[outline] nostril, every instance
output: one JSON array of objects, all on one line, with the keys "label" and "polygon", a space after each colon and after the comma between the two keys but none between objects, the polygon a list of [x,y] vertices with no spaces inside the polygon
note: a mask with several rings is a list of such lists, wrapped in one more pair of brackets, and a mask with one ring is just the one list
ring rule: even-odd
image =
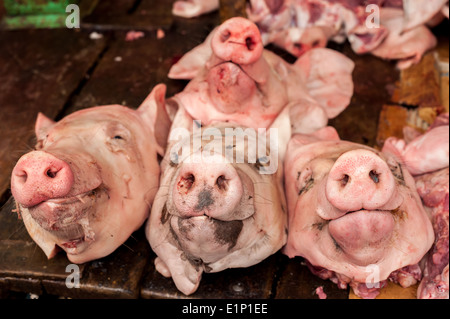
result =
[{"label": "nostril", "polygon": [[222,190],[226,191],[228,188],[228,182],[224,175],[220,175],[222,176],[219,176],[216,182],[216,184],[220,190]]},{"label": "nostril", "polygon": [[188,174],[183,177],[181,177],[177,185],[177,186],[179,192],[183,192],[183,191],[187,194],[188,191],[192,188],[194,183],[195,183],[195,178],[193,174]]},{"label": "nostril", "polygon": [[371,179],[372,179],[374,183],[378,184],[380,181],[380,173],[379,175],[376,171],[372,170],[373,171],[370,171],[369,175]]},{"label": "nostril", "polygon": [[252,37],[247,37],[245,40],[246,45],[249,51],[253,51],[255,48],[256,44]]},{"label": "nostril", "polygon": [[231,32],[228,30],[224,30],[221,34],[220,39],[223,43],[227,42],[228,40],[231,36]]},{"label": "nostril", "polygon": [[28,175],[26,171],[24,170],[19,170],[21,171],[16,171],[14,175],[14,181],[19,184],[26,184],[28,177]]},{"label": "nostril", "polygon": [[46,171],[46,175],[51,178],[55,178],[57,176],[58,170],[56,170],[51,168]]},{"label": "nostril", "polygon": [[340,181],[342,187],[344,187],[348,184],[350,180],[350,176],[346,174],[345,174],[343,178]]}]

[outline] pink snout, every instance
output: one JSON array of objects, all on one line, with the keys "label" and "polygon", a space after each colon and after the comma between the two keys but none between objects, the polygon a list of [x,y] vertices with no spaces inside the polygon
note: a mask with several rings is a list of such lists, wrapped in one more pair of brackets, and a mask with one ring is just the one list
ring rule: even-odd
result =
[{"label": "pink snout", "polygon": [[74,177],[71,169],[67,163],[57,158],[50,154],[40,151],[25,154],[18,162],[13,170],[11,178],[11,188],[12,194],[17,202],[21,205],[27,207],[32,207],[50,199],[63,197],[67,195],[71,189],[74,182]]},{"label": "pink snout", "polygon": [[173,192],[173,201],[175,206],[181,217],[186,218],[204,215],[222,220],[233,219],[231,215],[239,204],[243,195],[243,186],[240,178],[237,172],[231,164],[207,163],[185,163],[180,170],[176,180]]},{"label": "pink snout", "polygon": [[237,17],[228,20],[220,26],[213,37],[211,45],[215,55],[221,59],[227,61],[231,61],[237,64],[246,65],[254,63],[262,56],[263,50],[263,46],[260,33],[258,28],[255,24],[244,18]]},{"label": "pink snout", "polygon": [[337,160],[330,172],[326,186],[326,194],[327,198],[332,205],[338,209],[346,212],[357,211],[362,209],[371,210],[380,209],[388,203],[394,195],[396,186],[394,177],[387,164],[383,159],[373,152],[366,150],[359,149],[345,153]]}]

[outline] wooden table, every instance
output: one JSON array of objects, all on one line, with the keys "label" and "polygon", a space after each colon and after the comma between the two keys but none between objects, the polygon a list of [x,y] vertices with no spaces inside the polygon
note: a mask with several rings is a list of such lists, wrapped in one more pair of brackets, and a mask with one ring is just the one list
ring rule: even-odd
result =
[{"label": "wooden table", "polygon": [[[161,276],[155,269],[153,263],[155,256],[146,240],[142,228],[114,253],[102,259],[80,265],[81,277],[79,290],[66,288],[67,267],[70,263],[62,252],[50,261],[31,239],[17,216],[9,188],[11,170],[20,156],[32,149],[34,142],[33,129],[37,113],[42,112],[56,121],[75,111],[96,105],[121,104],[136,108],[157,83],[168,84],[168,97],[183,89],[187,82],[170,80],[167,76],[169,68],[186,52],[203,41],[213,28],[228,18],[237,15],[244,15],[244,1],[223,0],[220,12],[189,20],[171,16],[171,1],[143,0],[120,0],[111,5],[109,1],[100,1],[93,13],[83,19],[81,30],[56,29],[52,30],[0,30],[0,124],[2,136],[0,140],[0,199],[2,206],[0,214],[0,297],[13,298],[25,293],[76,298],[187,298],[178,291],[172,281]],[[245,269],[234,269],[215,274],[205,274],[197,292],[189,298],[302,299],[318,298],[314,291],[322,285],[329,299],[347,299],[353,295],[347,290],[340,290],[332,283],[313,276],[300,258],[290,259],[278,252],[258,265]],[[337,128],[343,139],[374,146],[381,146],[384,137],[392,132],[393,109],[402,114],[409,111],[391,98],[401,76],[392,62],[386,62],[369,55],[357,56],[348,45],[330,45],[355,61],[355,93],[350,106],[343,114],[329,123]],[[125,33],[131,30],[145,31],[145,37],[131,42],[125,41]],[[99,39],[91,39],[90,35],[94,30],[104,36]],[[156,32],[160,28],[167,35],[162,39],[157,39]],[[275,50],[288,60],[294,60],[288,54]],[[0,8],[0,18],[5,11]]]}]

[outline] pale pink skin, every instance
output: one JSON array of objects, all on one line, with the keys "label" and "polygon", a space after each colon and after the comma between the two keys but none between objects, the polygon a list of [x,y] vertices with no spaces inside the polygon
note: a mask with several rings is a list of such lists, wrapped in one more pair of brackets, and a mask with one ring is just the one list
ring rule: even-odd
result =
[{"label": "pale pink skin", "polygon": [[424,24],[436,24],[441,21],[444,14],[448,17],[448,8],[445,4],[447,0],[417,1],[404,1],[404,9],[389,6],[380,8],[381,22],[380,27],[371,28],[366,26],[366,19],[370,17],[364,6],[352,8],[342,3],[325,0],[282,0],[278,1],[258,0],[251,0],[247,10],[248,18],[256,23],[264,31],[262,36],[264,44],[272,43],[299,57],[312,48],[325,47],[329,41],[342,42],[347,38],[355,52],[359,54],[369,52],[384,59],[399,60],[398,68],[404,69],[420,61],[424,53],[436,46],[436,39]]},{"label": "pale pink skin", "polygon": [[414,176],[436,171],[445,168],[449,166],[449,125],[445,125],[434,128],[425,134],[419,136],[407,144],[404,140],[392,137],[385,142],[384,149],[396,153],[402,160],[410,173]]},{"label": "pale pink skin", "polygon": [[313,50],[291,65],[272,52],[264,50],[259,30],[253,23],[243,18],[232,18],[214,30],[204,43],[185,55],[170,71],[169,77],[177,79],[192,79],[183,92],[176,95],[172,100],[187,111],[191,117],[207,125],[217,122],[228,122],[252,128],[269,128],[284,109],[289,108],[289,113],[302,114],[302,125],[292,122],[294,132],[309,133],[326,126],[329,118],[334,118],[347,107],[353,94],[352,74],[355,64],[340,53],[326,49]]},{"label": "pale pink skin", "polygon": [[177,16],[185,18],[194,18],[199,16],[219,9],[220,0],[181,0],[175,2],[173,6],[172,13]]},{"label": "pale pink skin", "polygon": [[403,140],[395,138],[389,138],[384,145],[383,151],[390,152],[401,158],[405,166],[415,177],[417,189],[432,220],[435,232],[436,240],[432,248],[424,260],[423,279],[418,288],[418,298],[425,299],[449,299],[449,272],[448,261],[449,247],[448,243],[449,233],[449,136],[448,113],[440,115],[426,133],[418,136],[408,143]]},{"label": "pale pink skin", "polygon": [[69,260],[74,263],[81,263],[107,256],[126,241],[130,235],[142,225],[146,219],[158,187],[160,170],[157,160],[157,152],[163,153],[156,140],[154,130],[157,105],[164,106],[161,102],[165,92],[165,87],[159,85],[137,111],[118,105],[94,107],[76,112],[55,123],[40,113],[36,122],[37,150],[24,155],[16,164],[11,177],[11,190],[24,223],[31,237],[42,249],[48,258],[52,258],[60,248],[66,252]]},{"label": "pale pink skin", "polygon": [[440,14],[446,16],[448,19],[448,0],[433,0],[427,1],[407,0],[403,0],[404,8],[403,8],[405,17],[404,26],[403,25],[404,30],[410,30],[420,25],[425,24],[434,18],[435,16]]},{"label": "pale pink skin", "polygon": [[372,49],[372,54],[381,58],[388,59],[399,60],[397,67],[400,69],[405,69],[421,61],[422,58],[425,53],[436,46],[437,40],[430,30],[426,26],[421,24],[406,31],[403,29],[404,23],[404,14],[402,10],[391,8],[381,8],[381,23],[389,30],[389,34],[383,43],[373,50]]},{"label": "pale pink skin", "polygon": [[[179,158],[180,164],[171,164],[171,156],[170,148],[161,164],[162,174],[160,188],[156,196],[150,217],[146,227],[146,235],[153,250],[158,256],[155,260],[155,269],[165,277],[171,277],[179,290],[186,295],[194,293],[198,288],[203,272],[211,273],[218,272],[228,268],[237,268],[248,267],[260,262],[280,249],[286,242],[286,231],[287,217],[285,211],[285,199],[281,180],[282,168],[274,175],[261,175],[254,165],[247,162],[240,164],[227,162],[223,156],[215,153],[213,162],[202,159],[198,152],[194,153],[191,146],[191,153],[185,158]],[[207,145],[222,149],[225,138],[220,141],[211,142]],[[176,127],[186,124],[179,120],[180,114],[175,123]],[[190,140],[184,140],[183,144],[190,144]]]},{"label": "pale pink skin", "polygon": [[340,43],[347,37],[356,53],[365,53],[370,51],[381,43],[388,34],[383,26],[377,28],[368,28],[365,23],[368,14],[363,9],[351,8],[340,3],[323,0],[308,0],[304,1],[292,0],[269,1],[265,0],[251,0],[247,8],[247,14],[250,19],[259,25],[263,31],[264,44],[273,43],[285,49],[292,54],[299,57],[310,49],[320,47],[325,47],[330,39]]},{"label": "pale pink skin", "polygon": [[352,286],[368,282],[373,283],[369,278],[368,265],[375,265],[379,267],[379,281],[386,280],[392,272],[405,266],[417,264],[431,247],[434,237],[432,226],[415,188],[414,180],[394,155],[379,152],[369,147],[340,140],[334,129],[325,128],[313,136],[297,135],[290,141],[286,155],[285,166],[285,185],[289,216],[289,230],[288,241],[283,252],[290,257],[301,256],[307,259],[312,265],[335,272],[340,279]]}]

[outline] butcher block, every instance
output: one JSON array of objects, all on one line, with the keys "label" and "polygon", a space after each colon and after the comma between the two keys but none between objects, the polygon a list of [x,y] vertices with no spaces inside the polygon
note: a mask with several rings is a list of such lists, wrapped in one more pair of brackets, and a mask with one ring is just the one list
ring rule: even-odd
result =
[{"label": "butcher block", "polygon": [[[112,6],[110,1],[99,1],[91,14],[83,17],[80,29],[55,28],[51,29],[28,28],[17,30],[0,28],[0,124],[2,135],[0,142],[0,297],[12,299],[36,297],[44,298],[197,299],[319,299],[319,289],[330,299],[353,299],[357,298],[351,289],[340,289],[330,281],[320,279],[312,274],[301,257],[291,259],[279,252],[256,265],[243,269],[230,269],[214,274],[204,274],[198,290],[188,297],[181,293],[170,278],[163,277],[154,267],[155,254],[146,239],[144,227],[133,233],[131,237],[113,253],[106,257],[74,266],[62,252],[50,260],[29,236],[11,195],[10,178],[15,164],[22,155],[32,150],[35,144],[34,123],[39,112],[56,121],[72,113],[96,105],[122,104],[136,109],[158,83],[167,84],[167,96],[173,96],[186,86],[187,81],[169,79],[167,75],[171,67],[187,52],[204,41],[207,35],[218,25],[229,18],[237,16],[245,17],[245,1],[220,0],[221,10],[193,19],[174,17],[171,12],[173,1],[149,0],[116,0]],[[432,29],[439,39],[438,47],[425,55],[420,63],[405,70],[397,70],[395,62],[383,60],[368,54],[357,55],[348,43],[338,44],[330,43],[328,47],[343,53],[354,62],[354,95],[348,108],[330,123],[343,139],[380,149],[389,136],[403,137],[403,127],[407,125],[424,132],[444,107],[448,113],[448,20],[440,25]],[[416,299],[417,285],[406,289],[390,282],[381,292],[378,299]],[[296,58],[271,45],[267,48],[292,63]],[[78,286],[74,287],[67,284],[73,273],[79,274]],[[0,19],[7,13],[0,3]]]}]

